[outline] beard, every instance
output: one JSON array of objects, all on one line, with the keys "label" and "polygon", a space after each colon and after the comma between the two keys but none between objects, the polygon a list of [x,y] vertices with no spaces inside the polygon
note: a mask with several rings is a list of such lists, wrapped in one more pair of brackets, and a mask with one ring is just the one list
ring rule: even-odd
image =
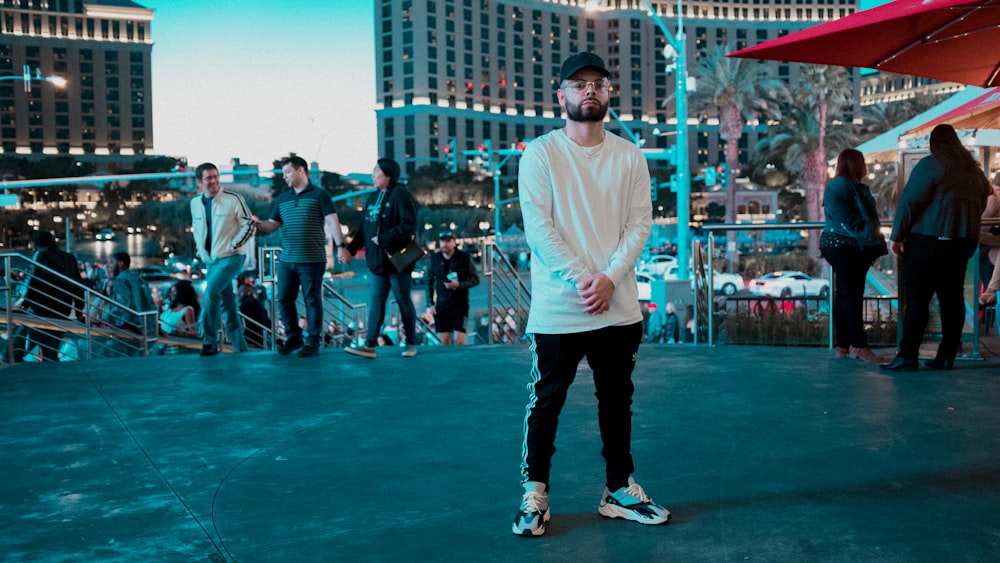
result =
[{"label": "beard", "polygon": [[[586,98],[579,103],[574,105],[566,101],[566,107],[567,115],[570,120],[578,122],[601,122],[605,119],[608,109],[608,105],[595,98]],[[583,102],[594,101],[598,103],[597,107],[590,105],[584,107]]]}]

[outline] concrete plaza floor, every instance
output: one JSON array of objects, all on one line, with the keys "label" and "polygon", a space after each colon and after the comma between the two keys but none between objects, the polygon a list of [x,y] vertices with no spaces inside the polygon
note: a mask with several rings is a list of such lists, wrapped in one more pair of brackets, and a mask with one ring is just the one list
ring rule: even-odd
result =
[{"label": "concrete plaza floor", "polygon": [[633,450],[640,484],[675,516],[669,525],[653,527],[599,517],[596,510],[604,480],[592,382],[584,365],[561,418],[551,486],[552,521],[544,538],[513,537],[509,527],[520,498],[518,463],[530,357],[526,347],[422,348],[415,358],[401,358],[398,349],[382,349],[374,362],[330,349],[311,359],[260,353],[202,358],[191,355],[51,364],[24,364],[0,369],[0,441],[3,447],[3,476],[0,487],[0,561],[792,561],[998,561],[1000,553],[1000,344],[984,339],[983,360],[960,362],[954,371],[888,375],[858,360],[835,359],[828,349],[786,347],[642,345],[635,377]]}]

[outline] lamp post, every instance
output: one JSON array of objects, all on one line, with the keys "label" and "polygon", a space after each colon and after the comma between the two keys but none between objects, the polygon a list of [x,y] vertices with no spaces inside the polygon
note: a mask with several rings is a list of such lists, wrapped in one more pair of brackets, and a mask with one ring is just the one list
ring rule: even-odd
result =
[{"label": "lamp post", "polygon": [[29,65],[24,65],[22,74],[18,75],[4,76],[0,76],[0,80],[20,80],[24,82],[24,92],[31,92],[31,85],[32,81],[50,82],[57,87],[64,87],[67,82],[65,78],[58,76],[42,76],[40,69],[35,69],[33,74]]},{"label": "lamp post", "polygon": [[[688,279],[689,250],[690,196],[691,181],[688,155],[689,149],[687,129],[687,99],[688,81],[686,60],[685,39],[683,24],[682,0],[677,0],[677,28],[676,35],[672,34],[656,12],[649,0],[643,0],[650,14],[665,36],[671,49],[675,65],[676,134],[675,151],[677,210],[678,279]],[[664,49],[664,56],[670,57],[669,49]]]}]

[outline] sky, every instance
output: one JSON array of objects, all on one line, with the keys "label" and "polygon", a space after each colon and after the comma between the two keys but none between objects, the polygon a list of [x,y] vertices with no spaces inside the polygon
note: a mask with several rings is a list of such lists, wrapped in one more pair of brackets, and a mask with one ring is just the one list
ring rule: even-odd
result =
[{"label": "sky", "polygon": [[[225,171],[233,158],[265,168],[292,151],[325,170],[345,174],[370,171],[378,155],[376,122],[375,118],[374,3],[366,0],[135,0],[155,12],[151,30],[154,41],[152,56],[154,147],[155,154],[187,158],[191,166],[210,160]],[[874,7],[888,0],[861,0],[862,8]]]},{"label": "sky", "polygon": [[155,11],[152,26],[152,81],[155,154],[187,158],[191,167],[208,160],[227,170],[233,157],[265,168],[292,151],[309,161],[317,161],[321,169],[338,173],[369,172],[377,159],[374,71],[373,2],[361,0],[135,0],[138,4]]}]

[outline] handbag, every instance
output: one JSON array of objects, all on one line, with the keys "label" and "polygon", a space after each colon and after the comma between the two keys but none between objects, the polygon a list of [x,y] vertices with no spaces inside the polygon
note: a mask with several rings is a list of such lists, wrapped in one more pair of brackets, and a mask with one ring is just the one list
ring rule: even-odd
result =
[{"label": "handbag", "polygon": [[397,271],[402,272],[412,268],[414,264],[427,253],[423,249],[412,237],[404,247],[394,254],[387,251],[388,260],[393,264]]},{"label": "handbag", "polygon": [[884,237],[880,231],[880,223],[876,209],[862,195],[858,184],[854,190],[855,202],[865,223],[864,228],[859,231],[850,231],[864,254],[873,260],[889,253]]}]

